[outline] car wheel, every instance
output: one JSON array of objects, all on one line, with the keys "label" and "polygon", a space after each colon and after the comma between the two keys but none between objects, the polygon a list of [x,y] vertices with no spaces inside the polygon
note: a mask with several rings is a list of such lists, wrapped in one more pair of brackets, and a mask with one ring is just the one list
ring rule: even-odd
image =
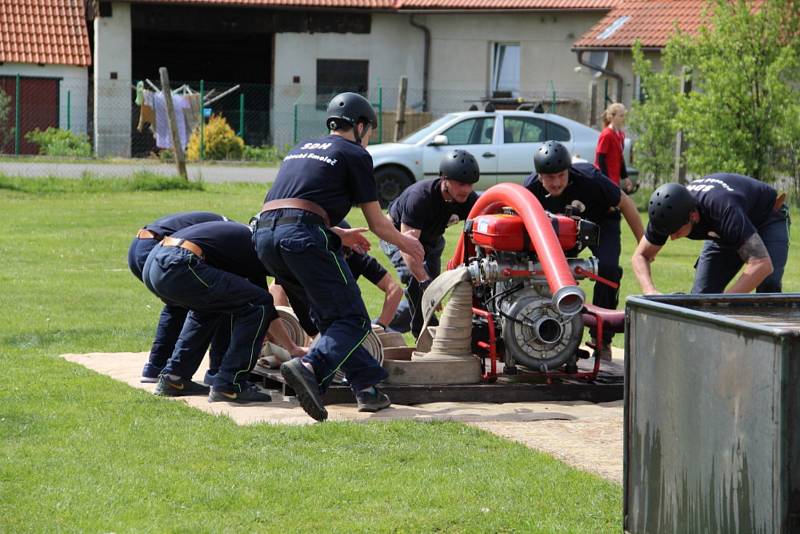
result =
[{"label": "car wheel", "polygon": [[413,182],[412,177],[405,171],[397,167],[382,167],[375,172],[375,177],[379,201],[382,208],[386,208],[390,202],[399,196],[401,192]]}]

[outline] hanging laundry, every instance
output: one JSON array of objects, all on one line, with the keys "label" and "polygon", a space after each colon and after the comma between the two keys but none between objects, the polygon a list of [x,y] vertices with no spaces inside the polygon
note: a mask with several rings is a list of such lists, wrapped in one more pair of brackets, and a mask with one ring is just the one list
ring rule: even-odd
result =
[{"label": "hanging laundry", "polygon": [[191,135],[199,124],[201,117],[201,102],[199,93],[193,93],[184,97],[189,105],[184,112],[184,116],[186,124],[186,131]]},{"label": "hanging laundry", "polygon": [[[172,138],[167,115],[166,102],[163,92],[159,92],[154,95],[155,122],[155,133],[156,147],[164,149],[172,149]],[[172,95],[173,105],[179,138],[182,148],[186,147],[188,143],[188,138],[185,115],[185,111],[190,108],[190,105],[184,96]]]},{"label": "hanging laundry", "polygon": [[142,95],[141,102],[137,102],[140,106],[140,114],[137,131],[142,132],[146,124],[152,125],[152,130],[156,130],[156,119],[154,107],[154,92],[147,90],[143,90]]},{"label": "hanging laundry", "polygon": [[136,105],[141,106],[143,101],[144,83],[140,80],[136,85],[136,94],[135,101]]}]

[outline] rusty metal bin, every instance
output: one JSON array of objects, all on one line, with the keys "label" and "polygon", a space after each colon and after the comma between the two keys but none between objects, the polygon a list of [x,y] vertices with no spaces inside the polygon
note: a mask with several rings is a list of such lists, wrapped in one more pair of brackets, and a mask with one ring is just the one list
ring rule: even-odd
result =
[{"label": "rusty metal bin", "polygon": [[779,533],[800,532],[800,294],[770,295],[673,295],[628,298],[626,306],[626,366],[624,447],[624,530],[632,534],[655,533]]}]

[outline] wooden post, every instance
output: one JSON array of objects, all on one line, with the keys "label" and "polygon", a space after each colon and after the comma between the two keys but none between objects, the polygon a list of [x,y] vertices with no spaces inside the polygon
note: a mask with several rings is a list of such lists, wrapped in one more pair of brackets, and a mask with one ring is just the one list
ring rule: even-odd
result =
[{"label": "wooden post", "polygon": [[[684,156],[687,144],[682,131],[680,129],[676,134],[675,152],[673,181],[682,184],[686,184],[686,168]],[[681,90],[683,94],[687,94],[692,91],[691,71],[688,67],[684,67],[681,82]]]},{"label": "wooden post", "polygon": [[589,85],[589,104],[588,115],[586,124],[590,127],[594,128],[596,122],[597,110],[597,97],[598,93],[597,80],[592,78]]},{"label": "wooden post", "polygon": [[408,80],[406,76],[402,76],[400,79],[400,83],[398,97],[395,126],[394,137],[395,142],[399,141],[404,135],[405,117],[407,94],[407,90]]},{"label": "wooden post", "polygon": [[172,145],[178,172],[182,177],[188,181],[188,176],[186,168],[185,157],[178,133],[178,129],[173,102],[167,67],[161,67],[159,70],[162,92],[165,100],[168,122],[172,139]]}]

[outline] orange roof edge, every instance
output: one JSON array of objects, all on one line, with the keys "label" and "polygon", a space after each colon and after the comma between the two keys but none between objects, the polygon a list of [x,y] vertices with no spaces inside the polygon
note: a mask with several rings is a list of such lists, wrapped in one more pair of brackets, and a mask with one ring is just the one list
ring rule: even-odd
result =
[{"label": "orange roof edge", "polygon": [[73,65],[83,67],[91,65],[91,55],[84,11],[83,0],[0,0],[0,34],[4,37],[0,41],[0,61],[10,63],[27,63]]}]

